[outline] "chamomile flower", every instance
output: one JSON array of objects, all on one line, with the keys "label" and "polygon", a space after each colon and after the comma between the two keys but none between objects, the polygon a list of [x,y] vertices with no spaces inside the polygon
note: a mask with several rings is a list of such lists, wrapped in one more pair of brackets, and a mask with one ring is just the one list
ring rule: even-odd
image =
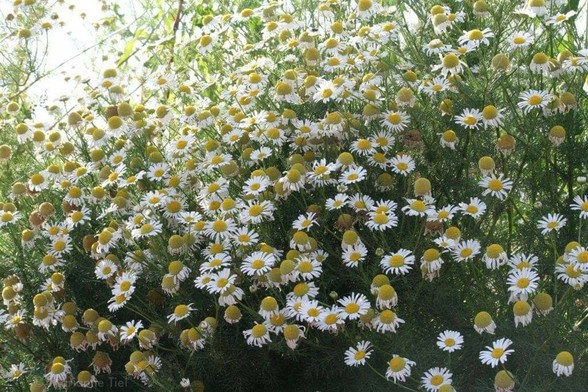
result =
[{"label": "chamomile flower", "polygon": [[480,334],[486,332],[493,335],[496,328],[496,325],[489,313],[485,311],[482,311],[477,313],[474,319],[474,329]]},{"label": "chamomile flower", "polygon": [[341,173],[339,178],[339,182],[347,185],[357,183],[362,181],[366,178],[367,174],[367,170],[362,167],[350,167]]},{"label": "chamomile flower", "polygon": [[385,375],[387,379],[392,379],[394,383],[399,382],[405,382],[407,377],[410,377],[411,373],[412,366],[416,365],[415,362],[408,359],[395,354],[394,353],[392,359],[389,361],[387,370]]},{"label": "chamomile flower", "polygon": [[383,231],[393,227],[397,226],[398,222],[398,219],[396,215],[392,213],[380,212],[369,212],[369,219],[366,223],[366,226],[371,230]]},{"label": "chamomile flower", "polygon": [[4,376],[8,381],[12,381],[16,380],[22,376],[23,375],[27,373],[24,363],[20,362],[22,363],[16,364],[11,364],[10,368],[8,370],[4,371]]},{"label": "chamomile flower", "polygon": [[471,200],[467,203],[459,203],[458,208],[466,215],[472,216],[474,218],[479,218],[485,213],[486,209],[486,204],[478,198],[474,197],[469,199]]},{"label": "chamomile flower", "polygon": [[523,31],[517,31],[510,36],[509,41],[510,47],[513,49],[524,49],[528,47],[534,43],[534,38],[530,33]]},{"label": "chamomile flower", "polygon": [[461,349],[464,341],[463,337],[460,333],[456,331],[446,330],[439,335],[437,339],[437,345],[441,350],[449,352],[453,352]]},{"label": "chamomile flower", "polygon": [[561,280],[575,289],[578,290],[582,289],[584,285],[588,282],[588,273],[584,272],[577,264],[565,263],[563,264],[557,264],[555,270],[558,279]]},{"label": "chamomile flower", "polygon": [[118,267],[112,260],[108,259],[103,259],[97,263],[95,270],[95,274],[98,279],[107,279],[114,275],[118,271]]},{"label": "chamomile flower", "polygon": [[558,231],[566,225],[567,219],[561,215],[557,213],[551,213],[546,216],[540,219],[537,225],[537,228],[542,229],[542,235],[545,235],[550,232],[554,231]]},{"label": "chamomile flower", "polygon": [[143,329],[143,325],[141,321],[132,320],[127,322],[126,321],[126,325],[120,328],[120,339],[122,344],[127,343],[133,340],[140,330]]},{"label": "chamomile flower", "polygon": [[372,352],[371,345],[370,341],[360,341],[355,347],[351,347],[345,351],[345,365],[356,367],[360,365],[364,365],[366,362],[366,360],[370,358]]},{"label": "chamomile flower", "polygon": [[424,81],[421,86],[421,90],[425,92],[428,95],[432,96],[444,91],[448,90],[452,87],[450,83],[445,77],[436,77],[431,80]]},{"label": "chamomile flower", "polygon": [[533,309],[531,305],[525,300],[519,300],[514,303],[513,308],[515,327],[518,327],[519,323],[523,326],[529,325],[532,320],[533,313]]},{"label": "chamomile flower", "polygon": [[255,324],[252,328],[247,330],[243,331],[243,334],[247,341],[247,344],[258,347],[262,347],[262,346],[271,342],[271,338],[270,337],[268,328],[263,324]]},{"label": "chamomile flower", "polygon": [[469,31],[464,31],[464,33],[459,37],[458,41],[461,45],[465,45],[471,43],[476,47],[477,47],[483,44],[485,45],[489,45],[489,38],[494,37],[494,33],[488,28],[481,30],[477,29],[473,29]]},{"label": "chamomile flower", "polygon": [[337,333],[337,331],[345,325],[345,321],[341,314],[342,312],[341,308],[335,305],[330,308],[325,308],[320,314],[316,324],[317,328],[322,331],[327,331],[333,333]]},{"label": "chamomile flower", "polygon": [[405,321],[397,316],[396,312],[389,309],[384,309],[372,319],[372,324],[379,333],[385,333],[390,332],[395,333],[400,324],[405,323]]},{"label": "chamomile flower", "polygon": [[190,312],[197,310],[191,306],[194,304],[187,304],[189,305],[181,304],[176,306],[173,313],[167,316],[168,323],[177,323],[177,321],[180,321],[190,316]]},{"label": "chamomile flower", "polygon": [[560,351],[557,355],[552,364],[552,370],[558,377],[563,375],[566,376],[570,376],[574,369],[574,357],[570,352],[566,351]]},{"label": "chamomile flower", "polygon": [[343,251],[342,258],[343,264],[349,267],[357,267],[360,263],[364,261],[368,253],[367,247],[361,243],[359,243],[348,247]]},{"label": "chamomile flower", "polygon": [[254,176],[246,181],[242,188],[242,192],[246,195],[256,196],[264,192],[268,188],[270,184],[270,179],[266,176]]},{"label": "chamomile flower", "polygon": [[479,186],[486,188],[481,195],[485,196],[489,194],[503,201],[508,195],[508,191],[512,190],[513,182],[509,179],[504,177],[502,173],[497,177],[493,175],[482,178],[479,182]]},{"label": "chamomile flower", "polygon": [[581,219],[587,219],[588,217],[588,197],[586,196],[582,196],[578,195],[574,197],[573,202],[574,203],[570,204],[570,208],[575,211],[580,211],[579,215]]},{"label": "chamomile flower", "polygon": [[400,111],[389,111],[383,114],[382,125],[389,130],[397,133],[405,130],[410,122],[410,117],[407,113]]},{"label": "chamomile flower", "polygon": [[276,261],[274,254],[256,251],[246,257],[241,265],[240,270],[244,273],[249,276],[259,276],[263,275],[268,272],[272,269]]},{"label": "chamomile flower", "polygon": [[416,166],[414,161],[409,155],[403,154],[399,154],[390,160],[390,165],[393,172],[400,174],[404,176],[408,176],[414,170]]},{"label": "chamomile flower", "polygon": [[547,91],[535,90],[530,90],[522,93],[519,97],[522,100],[516,105],[520,108],[523,109],[524,113],[528,113],[535,109],[543,109],[551,102],[553,98],[551,94]]},{"label": "chamomile flower", "polygon": [[520,300],[526,301],[529,295],[535,292],[538,287],[539,275],[530,269],[524,268],[526,269],[516,269],[511,271],[507,280],[509,286],[508,290],[511,294],[509,302]]},{"label": "chamomile flower", "polygon": [[412,216],[418,216],[423,217],[427,215],[427,211],[431,208],[431,200],[411,199],[406,199],[407,205],[403,206],[401,210],[407,215]]},{"label": "chamomile flower", "polygon": [[349,201],[348,202],[349,197],[348,195],[341,193],[339,193],[333,198],[326,199],[325,206],[329,211],[336,210],[340,209],[347,205]]},{"label": "chamomile flower", "polygon": [[69,365],[63,358],[57,356],[53,361],[48,372],[44,376],[48,383],[55,388],[61,388],[65,386],[69,377],[71,376],[71,369]]},{"label": "chamomile flower", "polygon": [[357,293],[353,293],[350,295],[342,298],[337,301],[342,306],[342,311],[341,315],[343,319],[355,320],[366,314],[370,308],[370,304],[368,299],[362,294]]},{"label": "chamomile flower", "polygon": [[480,352],[479,358],[483,364],[488,364],[493,368],[497,366],[506,362],[509,355],[513,353],[515,349],[508,349],[514,343],[509,339],[505,338],[501,338],[493,342],[491,346],[486,346],[486,350]]},{"label": "chamomile flower", "polygon": [[428,392],[432,392],[439,391],[443,385],[452,384],[452,374],[447,368],[435,367],[426,371],[424,375],[421,379],[421,384]]},{"label": "chamomile flower", "polygon": [[573,265],[577,266],[578,268],[584,272],[588,272],[588,249],[582,246],[578,246],[568,253],[567,258],[568,262]]},{"label": "chamomile flower", "polygon": [[516,269],[520,270],[525,269],[529,269],[533,270],[536,266],[538,262],[538,257],[532,254],[515,253],[508,259],[508,264],[512,269]]},{"label": "chamomile flower", "polygon": [[508,261],[508,257],[502,246],[498,244],[492,244],[487,247],[482,259],[486,265],[487,269],[497,269]]},{"label": "chamomile flower", "polygon": [[451,254],[454,260],[458,262],[466,262],[471,260],[481,253],[480,252],[481,247],[479,241],[475,240],[465,240],[457,243],[457,244],[450,248]]},{"label": "chamomile flower", "polygon": [[481,113],[483,122],[485,128],[497,128],[503,124],[504,116],[504,109],[499,109],[492,105],[488,105],[483,108]]},{"label": "chamomile flower", "polygon": [[399,249],[398,251],[387,255],[382,258],[380,262],[380,265],[384,273],[388,273],[398,275],[404,275],[410,272],[414,264],[415,258],[411,251],[404,249]]}]

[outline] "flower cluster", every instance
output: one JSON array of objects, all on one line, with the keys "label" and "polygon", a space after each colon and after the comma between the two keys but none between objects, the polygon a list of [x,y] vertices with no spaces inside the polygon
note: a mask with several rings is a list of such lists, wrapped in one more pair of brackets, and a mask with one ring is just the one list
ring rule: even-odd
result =
[{"label": "flower cluster", "polygon": [[[411,7],[419,22],[417,40],[405,19],[411,4],[392,6],[374,0],[321,2],[317,8],[298,14],[287,5],[273,2],[227,14],[207,14],[199,27],[183,26],[191,37],[175,45],[190,67],[158,68],[142,83],[147,95],[137,98],[128,90],[124,68],[109,67],[86,84],[83,101],[65,112],[54,108],[49,122],[37,121],[20,110],[9,110],[6,123],[13,132],[12,150],[27,151],[40,162],[15,181],[1,206],[0,227],[12,241],[14,271],[4,279],[2,296],[6,310],[0,316],[3,327],[25,341],[55,330],[65,333],[68,347],[41,372],[13,363],[4,378],[12,381],[33,373],[53,388],[94,387],[100,374],[116,369],[149,386],[175,367],[166,351],[203,356],[219,332],[237,334],[242,343],[264,351],[268,346],[296,352],[328,339],[340,339],[339,362],[356,369],[371,362],[390,383],[416,383],[427,391],[450,391],[462,370],[442,356],[422,355],[409,347],[425,345],[454,356],[467,345],[479,351],[479,375],[521,353],[520,329],[555,330],[586,309],[575,304],[588,280],[588,253],[580,227],[588,215],[588,200],[574,178],[583,166],[573,144],[580,141],[583,85],[588,69],[588,50],[572,42],[559,46],[574,27],[559,1],[502,2],[495,7],[482,1]],[[521,363],[490,377],[498,390],[509,390],[517,382],[530,382]],[[555,376],[572,376],[573,354],[562,350],[553,362]],[[414,329],[437,339],[399,343]],[[555,350],[578,348],[555,341],[552,334],[547,342]],[[200,67],[199,79],[189,78],[187,68]],[[81,355],[92,358],[88,368],[80,368]],[[506,336],[488,344],[484,334]],[[185,373],[176,385],[191,385]],[[441,305],[444,298],[461,309]]]}]

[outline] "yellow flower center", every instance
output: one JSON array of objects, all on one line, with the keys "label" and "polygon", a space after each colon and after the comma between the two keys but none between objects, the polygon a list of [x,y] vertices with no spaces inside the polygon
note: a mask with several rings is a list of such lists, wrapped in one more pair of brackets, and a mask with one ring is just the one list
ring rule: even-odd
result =
[{"label": "yellow flower center", "polygon": [[434,375],[436,376],[431,377],[430,382],[433,386],[437,386],[441,385],[444,381],[444,380],[443,376],[439,375]]},{"label": "yellow flower center", "polygon": [[354,314],[356,313],[360,310],[360,306],[358,304],[354,303],[351,303],[347,305],[346,304],[345,309],[346,313],[350,314]]},{"label": "yellow flower center", "polygon": [[399,372],[404,369],[406,362],[404,358],[400,357],[394,357],[389,363],[389,367],[392,372]]},{"label": "yellow flower center", "polygon": [[488,188],[492,191],[497,192],[502,190],[503,188],[503,184],[501,180],[499,179],[491,179],[488,183]]},{"label": "yellow flower center", "polygon": [[404,265],[405,261],[404,257],[401,255],[394,255],[389,258],[389,265],[392,267],[400,267]]},{"label": "yellow flower center", "polygon": [[527,278],[520,278],[517,283],[517,286],[522,289],[526,288],[529,286],[530,282],[531,281]]},{"label": "yellow flower center", "polygon": [[527,101],[531,106],[536,106],[542,103],[543,102],[543,98],[539,95],[533,95],[529,97]]}]

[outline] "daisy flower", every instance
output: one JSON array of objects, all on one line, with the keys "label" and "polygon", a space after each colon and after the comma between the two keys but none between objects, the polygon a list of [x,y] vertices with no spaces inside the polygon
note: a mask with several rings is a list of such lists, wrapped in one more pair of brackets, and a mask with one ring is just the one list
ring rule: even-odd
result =
[{"label": "daisy flower", "polygon": [[366,178],[367,174],[367,170],[362,167],[349,167],[343,172],[341,174],[339,178],[339,182],[347,185],[357,183],[362,181]]},{"label": "daisy flower", "polygon": [[486,188],[482,194],[484,196],[489,194],[494,197],[503,200],[507,197],[509,191],[512,189],[513,183],[510,179],[503,177],[503,174],[501,174],[497,177],[494,175],[488,176],[479,181],[479,186]]},{"label": "daisy flower", "polygon": [[256,251],[246,257],[240,267],[240,270],[244,273],[249,276],[259,276],[263,275],[268,272],[272,269],[276,261],[274,254],[258,251]]},{"label": "daisy flower", "polygon": [[396,215],[392,213],[378,212],[369,212],[369,220],[365,224],[370,230],[374,230],[383,231],[390,228],[397,226],[398,222]]},{"label": "daisy flower", "polygon": [[425,372],[424,376],[421,379],[421,385],[429,392],[434,392],[439,390],[443,385],[452,384],[452,375],[447,368],[434,367]]},{"label": "daisy flower", "polygon": [[132,295],[135,289],[135,283],[137,279],[137,275],[132,272],[125,271],[120,275],[116,277],[115,283],[112,289],[113,295],[117,296],[123,294],[128,298]]},{"label": "daisy flower", "polygon": [[489,38],[495,37],[493,32],[488,28],[481,30],[477,29],[473,29],[469,31],[464,31],[464,33],[459,37],[458,41],[461,45],[465,45],[471,43],[477,47],[482,44],[489,45]]},{"label": "daisy flower", "polygon": [[341,315],[342,311],[338,306],[334,305],[328,309],[324,309],[319,316],[317,323],[317,328],[322,331],[327,331],[332,333],[336,333],[339,329],[345,325],[345,322]]},{"label": "daisy flower", "polygon": [[296,270],[295,270],[298,274],[303,280],[312,280],[321,276],[322,271],[322,267],[320,263],[316,260],[312,258],[306,256],[302,256],[296,259]]},{"label": "daisy flower", "polygon": [[423,254],[421,258],[421,266],[425,264],[430,272],[437,271],[439,270],[444,262],[442,258],[441,259],[441,254],[438,250],[433,248],[428,248]]},{"label": "daisy flower", "polygon": [[447,130],[441,134],[439,141],[441,145],[441,146],[449,148],[453,150],[455,150],[456,144],[459,140],[459,139],[456,134],[453,130]]},{"label": "daisy flower", "polygon": [[381,116],[383,116],[382,125],[389,130],[397,133],[405,130],[410,122],[410,116],[404,112],[400,111],[388,111]]},{"label": "daisy flower", "polygon": [[474,319],[474,329],[480,334],[486,332],[490,334],[494,334],[495,329],[496,325],[489,313],[485,311],[482,311],[477,313]]},{"label": "daisy flower", "polygon": [[71,376],[71,368],[63,358],[58,357],[54,359],[49,371],[44,376],[48,383],[55,388],[61,388],[65,386],[69,377]]},{"label": "daisy flower", "polygon": [[232,241],[234,245],[239,246],[244,246],[242,247],[253,245],[259,243],[259,234],[255,230],[251,229],[247,229],[247,227],[239,227],[232,233],[232,237],[231,241]]},{"label": "daisy flower", "polygon": [[449,352],[453,352],[461,349],[464,341],[463,337],[460,333],[456,331],[446,330],[439,335],[437,339],[437,345],[441,350]]},{"label": "daisy flower", "polygon": [[389,361],[387,370],[385,375],[387,379],[392,379],[395,383],[399,381],[404,382],[406,381],[406,377],[410,377],[411,373],[411,367],[417,364],[415,362],[403,357],[393,354],[393,358]]},{"label": "daisy flower", "polygon": [[361,138],[355,140],[351,145],[350,151],[360,156],[367,156],[373,154],[377,150],[374,148],[378,147],[377,143],[369,139]]},{"label": "daisy flower", "polygon": [[512,349],[508,349],[513,342],[509,339],[505,338],[501,338],[501,339],[494,341],[491,346],[486,346],[486,350],[479,353],[479,358],[483,364],[488,364],[493,368],[507,361],[507,357],[515,351]]},{"label": "daisy flower", "polygon": [[372,321],[373,326],[376,328],[377,332],[383,333],[390,332],[395,333],[397,328],[401,323],[405,323],[404,319],[399,318],[395,312],[389,309],[385,309],[380,312]]},{"label": "daisy flower", "polygon": [[569,376],[572,374],[574,367],[574,359],[573,355],[569,352],[565,351],[560,351],[562,352],[558,353],[552,364],[552,370],[558,377],[562,375]]},{"label": "daisy flower", "polygon": [[4,372],[4,377],[10,381],[16,380],[22,376],[23,374],[28,373],[26,372],[24,363],[20,362],[22,363],[16,364],[11,364],[10,368]]},{"label": "daisy flower", "polygon": [[568,11],[566,14],[558,13],[549,18],[546,22],[547,25],[559,25],[569,20],[575,15],[576,15],[576,12],[572,10],[573,11]]},{"label": "daisy flower", "polygon": [[583,271],[578,265],[574,264],[569,264],[557,264],[555,270],[557,274],[557,278],[563,281],[575,289],[580,290],[588,281],[588,274]]},{"label": "daisy flower", "polygon": [[134,239],[138,239],[161,235],[162,231],[162,224],[156,221],[152,221],[144,224],[140,227],[132,230],[131,233]]},{"label": "daisy flower", "polygon": [[432,209],[428,209],[426,212],[428,221],[434,221],[445,222],[449,220],[453,219],[454,215],[457,210],[457,207],[450,205],[446,205],[438,210]]},{"label": "daisy flower", "polygon": [[271,340],[268,329],[265,325],[256,323],[252,328],[244,331],[243,330],[243,334],[247,341],[247,344],[258,347],[262,347],[262,346],[271,342]]},{"label": "daisy flower", "polygon": [[513,49],[523,49],[529,46],[534,43],[534,38],[530,33],[522,31],[517,31],[510,36],[509,41],[510,47]]},{"label": "daisy flower", "polygon": [[527,255],[521,253],[517,253],[510,256],[508,264],[511,268],[520,270],[525,269],[534,269],[538,261],[538,257],[532,254]]},{"label": "daisy flower", "polygon": [[365,361],[370,358],[372,352],[371,347],[371,343],[368,341],[362,341],[357,343],[356,347],[350,347],[345,353],[345,365],[356,367],[360,365],[363,365],[367,362]]},{"label": "daisy flower", "polygon": [[442,75],[446,76],[449,74],[456,75],[462,72],[464,67],[465,63],[459,59],[458,55],[453,53],[449,53],[444,56],[440,54],[441,63],[433,67],[433,71],[440,70]]},{"label": "daisy flower", "polygon": [[524,113],[529,113],[533,109],[543,109],[551,102],[553,98],[551,94],[546,91],[536,90],[530,90],[522,93],[519,97],[522,100],[517,104],[519,108],[523,109]]},{"label": "daisy flower", "polygon": [[420,88],[423,92],[424,91],[427,95],[432,96],[436,94],[451,89],[451,84],[447,79],[443,77],[436,77],[431,80],[424,81]]},{"label": "daisy flower", "polygon": [[490,244],[486,249],[486,251],[482,259],[485,263],[488,269],[496,269],[503,265],[507,262],[508,258],[506,253],[501,245],[497,244]]},{"label": "daisy flower", "polygon": [[409,156],[404,154],[400,154],[390,160],[390,165],[393,172],[399,174],[406,176],[412,172],[415,168],[415,163],[413,159]]},{"label": "daisy flower", "polygon": [[549,75],[550,69],[550,58],[546,54],[542,52],[537,52],[533,57],[531,62],[529,66],[529,70],[533,73],[540,73],[544,75]]},{"label": "daisy flower", "polygon": [[110,321],[106,319],[103,319],[98,322],[98,331],[97,335],[100,340],[103,341],[107,340],[114,337],[118,335],[118,328]]},{"label": "daisy flower", "polygon": [[236,226],[235,222],[230,218],[226,219],[218,219],[213,221],[207,222],[206,227],[205,234],[215,241],[227,239],[234,230],[235,230]]},{"label": "daisy flower", "polygon": [[461,241],[451,248],[451,253],[454,260],[458,262],[466,262],[471,260],[480,254],[481,247],[479,241],[475,240],[468,240],[464,241]]},{"label": "daisy flower", "polygon": [[242,189],[243,194],[248,195],[256,196],[264,192],[268,188],[270,184],[270,179],[266,176],[255,176],[248,179],[243,186]]},{"label": "daisy flower", "polygon": [[588,251],[585,247],[581,246],[576,246],[573,250],[569,252],[567,256],[567,260],[569,263],[574,265],[584,272],[588,272]]},{"label": "daisy flower", "polygon": [[503,124],[504,116],[504,109],[499,109],[492,105],[486,105],[483,109],[481,113],[483,122],[485,128],[495,128],[500,126]]},{"label": "daisy flower", "polygon": [[470,199],[469,203],[459,203],[458,209],[466,215],[472,216],[474,218],[479,218],[485,213],[486,209],[486,204],[476,197]]},{"label": "daisy flower", "polygon": [[184,305],[186,304],[181,304],[176,306],[173,313],[167,316],[168,322],[170,325],[173,321],[174,325],[178,321],[182,320],[190,316],[190,312],[197,310],[191,306],[194,304]]},{"label": "daisy flower", "polygon": [[431,209],[431,200],[425,198],[425,200],[417,199],[406,199],[408,204],[402,207],[402,212],[409,216],[418,216],[423,217],[427,215],[427,211]]},{"label": "daisy flower", "polygon": [[533,310],[531,305],[525,300],[519,300],[514,303],[513,308],[515,327],[519,327],[517,326],[521,323],[523,327],[531,323],[533,314]]},{"label": "daisy flower", "polygon": [[355,320],[366,314],[370,308],[370,304],[368,299],[362,294],[357,293],[353,293],[350,295],[342,298],[337,301],[342,307],[342,311],[341,315],[343,319]]},{"label": "daisy flower", "polygon": [[118,267],[112,260],[108,259],[103,259],[97,263],[95,270],[95,274],[98,279],[107,279],[114,275],[118,271]]},{"label": "daisy flower", "polygon": [[577,195],[573,200],[574,203],[570,204],[570,208],[575,211],[580,211],[580,215],[579,215],[581,219],[584,219],[588,218],[588,198],[587,196],[583,196]]},{"label": "daisy flower", "polygon": [[138,333],[142,328],[143,330],[143,325],[141,321],[135,321],[133,320],[126,322],[126,325],[120,328],[120,337],[121,343],[126,343],[131,341]]},{"label": "daisy flower", "polygon": [[341,257],[344,265],[348,267],[357,267],[360,262],[364,261],[368,253],[368,249],[361,243],[360,243],[347,247],[344,251]]},{"label": "daisy flower", "polygon": [[542,235],[546,235],[548,233],[552,231],[559,231],[566,223],[568,220],[561,215],[557,213],[551,214],[551,213],[546,216],[540,219],[537,225],[537,229],[542,229]]},{"label": "daisy flower", "polygon": [[538,288],[539,276],[536,272],[526,268],[521,270],[517,269],[510,272],[506,283],[509,285],[508,291],[512,293],[509,302],[512,302],[516,300],[521,300],[526,301],[529,295],[533,293]]}]

